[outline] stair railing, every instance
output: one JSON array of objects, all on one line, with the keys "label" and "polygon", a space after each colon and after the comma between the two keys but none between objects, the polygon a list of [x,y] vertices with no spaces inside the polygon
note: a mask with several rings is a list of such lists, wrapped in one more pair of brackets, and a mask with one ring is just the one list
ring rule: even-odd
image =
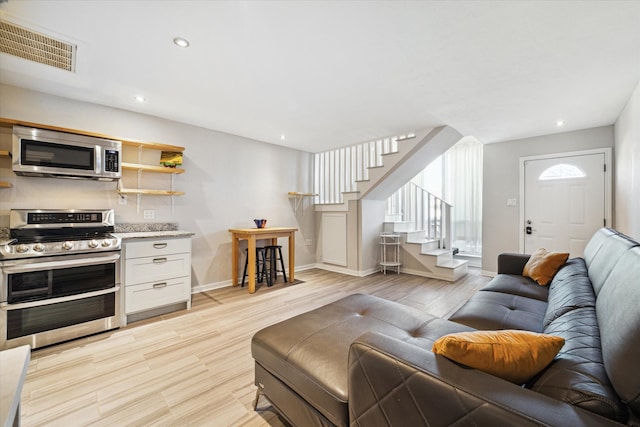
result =
[{"label": "stair railing", "polygon": [[410,222],[410,227],[412,231],[420,231],[424,230],[426,239],[438,241],[439,248],[446,249],[451,248],[451,212],[452,206],[448,203],[419,186],[413,182],[409,182],[402,187],[387,200],[387,206],[385,214],[389,218],[393,218],[398,221]]},{"label": "stair railing", "polygon": [[368,167],[383,166],[381,155],[396,152],[398,148],[397,140],[402,137],[390,137],[314,154],[314,193],[318,195],[316,202],[320,204],[333,203],[343,203],[343,192],[353,192],[357,190],[356,183],[368,179]]}]

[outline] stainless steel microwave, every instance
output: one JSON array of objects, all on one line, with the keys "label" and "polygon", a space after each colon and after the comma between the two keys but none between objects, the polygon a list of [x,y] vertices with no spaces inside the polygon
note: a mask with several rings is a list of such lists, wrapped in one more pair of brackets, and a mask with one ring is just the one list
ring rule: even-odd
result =
[{"label": "stainless steel microwave", "polygon": [[20,176],[58,177],[112,181],[121,178],[121,157],[122,145],[120,141],[20,126],[14,126],[13,131],[12,170]]}]

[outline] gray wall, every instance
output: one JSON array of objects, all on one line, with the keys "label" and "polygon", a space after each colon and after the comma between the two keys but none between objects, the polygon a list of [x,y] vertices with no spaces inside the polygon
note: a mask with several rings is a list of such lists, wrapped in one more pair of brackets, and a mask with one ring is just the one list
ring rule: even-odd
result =
[{"label": "gray wall", "polygon": [[618,230],[637,239],[640,239],[640,82],[636,87],[615,125],[615,159],[616,163],[615,174],[615,225]]},{"label": "gray wall", "polygon": [[[175,197],[173,209],[170,197],[143,196],[138,211],[135,196],[129,196],[127,206],[120,205],[115,183],[107,183],[46,178],[18,177],[11,171],[10,159],[0,159],[0,181],[13,182],[13,188],[0,189],[0,227],[7,227],[9,209],[17,208],[115,208],[117,222],[150,222],[143,219],[143,209],[154,209],[156,217],[152,222],[177,222],[180,228],[193,232],[192,285],[201,288],[229,284],[231,276],[231,244],[229,228],[254,227],[253,218],[267,218],[269,226],[295,226],[300,229],[296,237],[296,266],[315,264],[315,224],[312,204],[304,203],[295,211],[295,201],[287,196],[288,191],[311,192],[312,154],[137,113],[62,98],[3,85],[0,89],[0,117],[8,118],[95,132],[123,138],[185,146],[184,173],[174,177],[174,189],[186,192],[184,196]],[[0,149],[11,149],[11,131],[0,128]],[[168,176],[153,176],[153,185],[168,185]],[[280,242],[286,247],[284,239]]]},{"label": "gray wall", "polygon": [[497,269],[497,255],[502,252],[519,252],[519,234],[522,227],[519,223],[519,206],[507,206],[507,199],[514,198],[519,201],[520,157],[576,151],[614,146],[614,126],[605,126],[596,128],[484,145],[483,158],[483,226],[482,271],[494,273]]}]

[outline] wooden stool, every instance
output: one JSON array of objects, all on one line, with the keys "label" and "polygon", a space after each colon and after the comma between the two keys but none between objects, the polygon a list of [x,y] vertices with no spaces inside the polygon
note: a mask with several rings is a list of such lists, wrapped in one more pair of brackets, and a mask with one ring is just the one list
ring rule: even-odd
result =
[{"label": "wooden stool", "polygon": [[[267,279],[270,286],[272,281],[277,279],[277,273],[281,272],[283,275],[285,283],[287,282],[287,278],[281,249],[282,249],[282,245],[268,245],[264,247],[265,251],[266,258],[265,263],[268,267]],[[278,270],[278,260],[280,264],[280,270]]]},{"label": "wooden stool", "polygon": [[[257,282],[261,283],[266,276],[268,286],[271,286],[271,282],[269,276],[267,276],[268,269],[267,268],[265,253],[265,247],[256,247],[256,272]],[[247,277],[248,261],[248,249],[245,249],[245,262],[243,276],[241,284],[241,287],[244,287],[245,283],[245,278]]]}]

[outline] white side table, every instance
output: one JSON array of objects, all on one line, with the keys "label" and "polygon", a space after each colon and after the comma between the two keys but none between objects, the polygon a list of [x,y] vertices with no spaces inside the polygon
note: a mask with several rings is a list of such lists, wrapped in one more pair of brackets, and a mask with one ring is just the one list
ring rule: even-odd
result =
[{"label": "white side table", "polygon": [[381,270],[385,275],[388,269],[395,269],[396,273],[399,274],[401,265],[400,258],[400,235],[392,233],[380,233],[380,239],[381,259],[380,264]]}]

